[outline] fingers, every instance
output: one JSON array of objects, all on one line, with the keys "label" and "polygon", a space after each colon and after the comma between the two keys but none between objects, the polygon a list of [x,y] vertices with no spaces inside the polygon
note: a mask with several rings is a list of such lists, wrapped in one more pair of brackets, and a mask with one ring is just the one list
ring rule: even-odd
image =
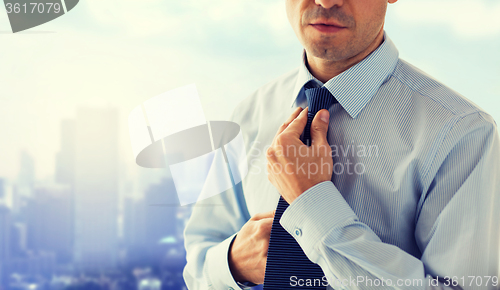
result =
[{"label": "fingers", "polygon": [[262,213],[258,213],[254,215],[251,219],[254,220],[259,220],[267,218],[274,218],[275,210],[271,211]]},{"label": "fingers", "polygon": [[290,116],[280,127],[276,135],[278,135],[282,133],[289,125],[293,120],[297,118],[297,117],[303,109],[304,108],[299,107],[295,109],[295,110]]},{"label": "fingers", "polygon": [[311,139],[314,143],[313,144],[319,145],[328,144],[327,137],[327,133],[329,125],[329,114],[328,110],[324,109],[321,109],[315,116],[311,124],[311,130],[310,128],[311,135]]},{"label": "fingers", "polygon": [[269,238],[272,228],[272,226],[274,218],[265,218],[258,221],[256,222],[260,223],[260,231],[263,237],[267,238],[265,239]]},{"label": "fingers", "polygon": [[298,138],[300,138],[300,136],[304,130],[305,126],[306,126],[307,120],[308,107],[305,108],[305,109],[301,111],[299,115],[287,126],[283,132],[284,133],[290,134]]},{"label": "fingers", "polygon": [[274,218],[275,211],[274,210],[269,212],[264,213],[260,213],[253,216],[251,220],[255,227],[255,231],[254,234],[258,236],[261,239],[269,240],[270,235]]}]

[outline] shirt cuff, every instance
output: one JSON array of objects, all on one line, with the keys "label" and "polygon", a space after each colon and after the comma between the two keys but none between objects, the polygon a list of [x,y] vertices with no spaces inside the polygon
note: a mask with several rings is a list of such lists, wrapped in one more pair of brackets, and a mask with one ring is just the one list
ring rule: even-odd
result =
[{"label": "shirt cuff", "polygon": [[210,248],[207,252],[206,258],[207,260],[207,270],[210,281],[209,289],[222,289],[235,290],[242,289],[234,279],[231,273],[228,260],[229,250],[231,244],[236,235],[234,234],[219,244]]},{"label": "shirt cuff", "polygon": [[325,181],[314,186],[302,193],[285,211],[280,219],[280,223],[287,232],[294,237],[310,260],[314,262],[318,262],[318,252],[314,250],[316,244],[322,240],[329,233],[336,228],[342,227],[357,220],[357,216],[331,181]]}]

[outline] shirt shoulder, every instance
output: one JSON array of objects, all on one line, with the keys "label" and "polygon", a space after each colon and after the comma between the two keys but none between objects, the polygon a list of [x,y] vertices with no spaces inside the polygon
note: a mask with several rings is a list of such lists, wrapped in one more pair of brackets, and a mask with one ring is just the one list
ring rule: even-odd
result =
[{"label": "shirt shoulder", "polygon": [[449,113],[451,117],[464,116],[476,113],[484,116],[489,120],[494,122],[490,115],[483,109],[476,104],[459,93],[450,88],[418,68],[407,62],[401,59],[400,58],[392,75],[392,76],[398,80],[402,85],[407,87],[425,102],[432,107],[439,107],[440,110],[443,109]]},{"label": "shirt shoulder", "polygon": [[[416,140],[421,140],[420,144],[425,153],[424,179],[433,178],[439,169],[452,152],[461,152],[465,150],[469,152],[480,152],[484,146],[485,140],[494,140],[498,134],[496,123],[492,117],[483,109],[473,102],[421,70],[405,61],[400,59],[389,81],[392,88],[399,92],[398,97],[414,109],[412,121],[414,132],[418,132]],[[408,111],[406,107],[402,111]],[[469,143],[468,140],[476,140]]]}]

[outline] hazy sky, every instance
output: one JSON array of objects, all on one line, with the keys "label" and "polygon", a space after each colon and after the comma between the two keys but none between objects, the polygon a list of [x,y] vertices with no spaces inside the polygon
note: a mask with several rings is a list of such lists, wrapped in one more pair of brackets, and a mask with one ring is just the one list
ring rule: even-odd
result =
[{"label": "hazy sky", "polygon": [[[4,8],[0,9],[0,177],[15,178],[19,170],[20,151],[24,149],[34,155],[37,178],[43,179],[53,175],[55,154],[59,150],[61,118],[75,118],[77,107],[117,107],[120,111],[120,153],[127,168],[135,169],[127,129],[127,118],[129,111],[144,101],[167,90],[192,83],[197,85],[208,120],[227,119],[236,104],[260,86],[298,66],[302,50],[286,19],[283,0],[232,1],[228,0],[81,0],[79,5],[67,14],[51,22],[22,33],[12,34]],[[389,8],[386,26],[387,33],[399,49],[401,58],[407,60],[487,110],[498,121],[500,116],[500,2],[496,0],[401,0]]]}]

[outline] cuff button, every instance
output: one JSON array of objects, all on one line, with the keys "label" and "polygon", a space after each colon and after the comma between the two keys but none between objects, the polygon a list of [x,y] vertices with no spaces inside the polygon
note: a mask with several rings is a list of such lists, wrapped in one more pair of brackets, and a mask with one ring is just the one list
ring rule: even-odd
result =
[{"label": "cuff button", "polygon": [[294,234],[298,237],[299,237],[303,234],[302,233],[301,229],[297,228],[294,230]]}]

